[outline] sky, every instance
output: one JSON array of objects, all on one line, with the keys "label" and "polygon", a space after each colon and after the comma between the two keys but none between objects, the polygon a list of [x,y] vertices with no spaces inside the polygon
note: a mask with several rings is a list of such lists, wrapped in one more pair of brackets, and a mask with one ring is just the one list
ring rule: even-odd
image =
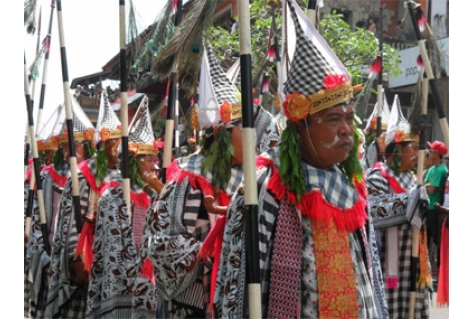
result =
[{"label": "sky", "polygon": [[[62,1],[62,13],[64,41],[66,52],[69,84],[76,78],[102,71],[102,67],[114,56],[120,51],[119,34],[119,0],[82,0],[80,1]],[[58,24],[58,12],[56,7],[53,14],[53,23],[51,35],[51,47],[48,66],[43,114],[41,123],[37,123],[37,112],[40,102],[40,94],[43,74],[44,62],[39,68],[40,74],[36,82],[33,96],[33,86],[30,86],[30,93],[34,102],[34,117],[35,125],[42,125],[49,117],[57,106],[64,101],[63,81],[60,52],[60,44]],[[134,5],[137,13],[137,26],[139,32],[155,21],[166,0],[134,0]],[[38,0],[38,10],[37,17],[39,17],[39,5],[41,5],[41,19],[40,42],[44,39],[48,31],[51,14],[51,0]],[[36,54],[36,47],[38,39],[38,29],[35,34],[31,35],[24,32],[24,42],[27,64],[28,68],[32,63]],[[129,1],[125,1],[128,14]],[[24,110],[26,124],[26,106]]]}]

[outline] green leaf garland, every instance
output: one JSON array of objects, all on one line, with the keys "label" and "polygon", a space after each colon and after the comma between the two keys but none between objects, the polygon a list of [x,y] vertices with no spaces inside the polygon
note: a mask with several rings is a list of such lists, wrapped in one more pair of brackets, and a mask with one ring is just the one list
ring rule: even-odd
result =
[{"label": "green leaf garland", "polygon": [[[354,142],[351,150],[347,159],[340,164],[340,168],[345,172],[348,179],[353,186],[353,183],[354,173],[358,182],[362,181],[363,176],[363,172],[361,164],[359,158],[359,144],[360,134],[361,134],[358,130],[354,130]],[[355,127],[357,124],[355,122]]]},{"label": "green leaf garland", "polygon": [[222,127],[216,135],[208,153],[202,164],[202,172],[212,171],[213,180],[215,185],[214,186],[216,196],[220,189],[224,189],[230,179],[231,175],[232,159],[234,155],[234,149],[231,138],[231,133]]},{"label": "green leaf garland", "polygon": [[108,168],[108,159],[109,161],[107,154],[106,154],[104,145],[102,145],[99,149],[97,153],[96,160],[97,170],[96,181],[96,185],[98,188],[101,184],[107,172]]},{"label": "green leaf garland", "polygon": [[303,170],[301,164],[301,159],[298,146],[298,142],[299,136],[296,124],[292,121],[288,121],[288,124],[281,137],[282,141],[280,147],[280,173],[282,185],[287,185],[288,190],[295,192],[297,197],[299,203],[302,195],[305,191],[305,187]]},{"label": "green leaf garland", "polygon": [[134,186],[136,185],[141,188],[143,189],[146,185],[146,184],[141,177],[139,172],[139,168],[140,164],[135,156],[130,156],[129,159],[129,163],[130,181],[130,185]]}]

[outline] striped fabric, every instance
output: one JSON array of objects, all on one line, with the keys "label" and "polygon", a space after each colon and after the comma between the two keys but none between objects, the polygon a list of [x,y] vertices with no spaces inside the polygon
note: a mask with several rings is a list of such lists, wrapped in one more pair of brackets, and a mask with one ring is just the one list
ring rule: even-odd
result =
[{"label": "striped fabric", "polygon": [[209,220],[203,221],[199,218],[199,210],[201,206],[202,194],[200,190],[191,188],[186,177],[181,184],[168,183],[161,192],[162,196],[153,210],[156,215],[158,228],[149,246],[149,257],[155,268],[156,288],[164,299],[169,301],[173,300],[172,304],[182,306],[175,308],[195,312],[206,311],[206,306],[209,302],[208,292],[204,299],[202,294],[210,288],[203,286],[204,269],[202,263],[196,259],[202,242],[210,230]]}]

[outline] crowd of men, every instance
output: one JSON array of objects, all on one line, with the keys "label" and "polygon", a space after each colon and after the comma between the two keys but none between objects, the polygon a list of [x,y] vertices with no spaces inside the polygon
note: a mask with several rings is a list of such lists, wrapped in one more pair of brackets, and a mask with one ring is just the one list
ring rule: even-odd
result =
[{"label": "crowd of men", "polygon": [[[193,125],[203,141],[194,153],[175,159],[166,169],[166,182],[160,182],[156,164],[160,148],[153,133],[147,97],[143,98],[129,126],[128,139],[129,154],[121,154],[121,123],[110,106],[106,91],[102,91],[98,120],[95,128],[72,96],[74,146],[69,144],[63,105],[59,106],[43,129],[37,142],[43,164],[41,171],[42,200],[32,191],[31,166],[25,177],[25,217],[32,219],[25,229],[24,317],[33,318],[248,318],[253,301],[248,284],[251,275],[259,277],[259,304],[263,318],[408,318],[410,308],[414,306],[414,318],[429,318],[429,295],[433,285],[433,262],[439,267],[438,288],[447,289],[447,236],[449,203],[442,202],[448,171],[442,160],[448,153],[446,145],[439,141],[428,143],[431,165],[421,186],[414,172],[418,163],[419,132],[413,132],[401,111],[400,103],[395,103],[382,120],[382,135],[374,136],[377,121],[370,119],[364,131],[359,129],[354,107],[354,91],[350,76],[333,61],[339,61],[332,51],[318,46],[322,39],[309,38],[300,26],[295,1],[287,2],[295,27],[297,46],[279,99],[284,125],[258,104],[253,105],[256,161],[258,232],[253,243],[248,243],[249,217],[245,197],[243,128],[240,92],[219,65],[209,44],[205,43],[201,69],[199,100]],[[124,183],[120,159],[128,155],[130,182]],[[77,160],[77,186],[71,165],[71,146]],[[250,244],[258,244],[258,261],[251,259]],[[253,262],[258,262],[258,274],[251,274]],[[412,248],[415,244],[420,258],[412,258]],[[447,291],[438,303],[449,304]],[[415,239],[413,227],[418,227],[420,240]],[[79,206],[75,200],[75,190],[79,193]],[[412,279],[416,277],[416,290],[412,289]]]}]

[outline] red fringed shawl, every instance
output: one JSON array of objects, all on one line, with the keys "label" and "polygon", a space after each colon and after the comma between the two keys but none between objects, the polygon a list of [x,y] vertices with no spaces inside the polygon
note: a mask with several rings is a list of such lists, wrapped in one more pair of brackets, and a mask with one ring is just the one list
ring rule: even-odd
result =
[{"label": "red fringed shawl", "polygon": [[286,185],[281,185],[281,179],[278,170],[272,160],[268,158],[259,156],[256,163],[257,169],[267,166],[271,166],[272,172],[267,188],[275,195],[276,199],[281,200],[286,193],[290,203],[296,205],[301,212],[301,214],[310,218],[328,223],[331,218],[334,219],[335,224],[338,229],[352,232],[363,226],[368,218],[365,210],[366,204],[366,197],[367,193],[364,185],[355,181],[356,189],[360,196],[354,205],[350,208],[343,209],[327,201],[321,194],[320,190],[316,189],[303,194],[301,202],[298,205],[296,194],[288,190]]}]

